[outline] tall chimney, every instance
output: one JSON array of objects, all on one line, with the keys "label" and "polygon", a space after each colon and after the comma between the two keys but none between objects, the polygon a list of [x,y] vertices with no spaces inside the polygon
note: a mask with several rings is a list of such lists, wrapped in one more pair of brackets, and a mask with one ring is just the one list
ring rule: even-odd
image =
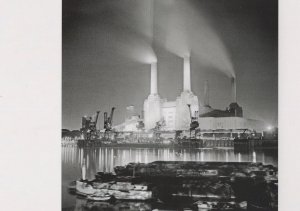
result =
[{"label": "tall chimney", "polygon": [[190,58],[189,56],[185,56],[184,59],[184,71],[183,76],[184,80],[183,89],[185,91],[191,91],[191,80],[190,73],[191,75],[190,70]]},{"label": "tall chimney", "polygon": [[209,89],[208,80],[205,81],[204,90],[204,106],[209,106]]},{"label": "tall chimney", "polygon": [[232,96],[232,102],[235,103],[237,102],[236,87],[236,81],[234,77],[231,78],[231,82]]},{"label": "tall chimney", "polygon": [[151,66],[151,94],[157,94],[157,63],[152,63]]}]

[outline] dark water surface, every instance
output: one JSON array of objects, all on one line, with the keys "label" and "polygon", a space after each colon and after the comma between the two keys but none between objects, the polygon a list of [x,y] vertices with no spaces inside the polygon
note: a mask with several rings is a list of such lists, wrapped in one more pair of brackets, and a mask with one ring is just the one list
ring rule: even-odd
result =
[{"label": "dark water surface", "polygon": [[89,148],[84,149],[75,147],[62,147],[62,206],[63,210],[118,210],[126,208],[129,210],[146,210],[151,209],[151,205],[144,203],[130,203],[111,206],[109,203],[88,204],[85,199],[78,199],[73,195],[68,192],[67,187],[70,182],[81,178],[81,166],[84,156],[86,160],[87,172],[87,179],[94,179],[95,174],[99,171],[112,172],[114,167],[120,165],[125,165],[131,162],[139,162],[146,163],[159,160],[164,161],[209,161],[232,162],[244,162],[248,161],[253,162],[262,162],[266,164],[278,165],[278,154],[277,149],[261,149],[242,151],[237,151],[231,148],[213,149],[179,149],[157,148],[119,148],[115,147]]}]

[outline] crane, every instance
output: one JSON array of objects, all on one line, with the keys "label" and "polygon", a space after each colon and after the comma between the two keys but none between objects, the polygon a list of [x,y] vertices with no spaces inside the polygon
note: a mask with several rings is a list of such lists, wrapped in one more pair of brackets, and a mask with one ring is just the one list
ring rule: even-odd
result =
[{"label": "crane", "polygon": [[107,117],[107,112],[104,112],[104,127],[105,131],[110,131],[112,128],[113,115],[115,108],[116,107],[112,107],[111,112],[109,117]]},{"label": "crane", "polygon": [[109,123],[111,127],[112,125],[113,116],[115,108],[116,107],[112,107],[109,119]]},{"label": "crane", "polygon": [[108,134],[108,139],[109,137],[109,133],[106,133],[112,130],[113,112],[114,114],[115,107],[112,107],[111,112],[109,117],[108,118],[108,113],[106,112],[104,112],[104,128],[105,130],[104,135],[105,139],[107,134]]},{"label": "crane", "polygon": [[198,124],[197,118],[198,113],[199,112],[195,111],[195,115],[196,117],[193,117],[192,115],[191,106],[192,105],[188,104],[187,105],[189,109],[190,117],[191,121],[190,126],[190,139],[191,137],[191,131],[194,130],[195,132],[195,138],[196,136],[196,128],[199,127],[199,122]]},{"label": "crane", "polygon": [[106,129],[108,121],[107,116],[107,112],[104,112],[104,129]]},{"label": "crane", "polygon": [[92,121],[90,123],[90,129],[94,131],[96,131],[97,127],[97,123],[100,111],[97,111],[93,122],[93,118]]},{"label": "crane", "polygon": [[92,116],[86,116],[82,117],[82,126],[81,131],[83,135],[85,140],[97,139],[96,138],[98,137],[97,130],[97,123],[100,111],[96,111],[96,114],[91,117]]}]

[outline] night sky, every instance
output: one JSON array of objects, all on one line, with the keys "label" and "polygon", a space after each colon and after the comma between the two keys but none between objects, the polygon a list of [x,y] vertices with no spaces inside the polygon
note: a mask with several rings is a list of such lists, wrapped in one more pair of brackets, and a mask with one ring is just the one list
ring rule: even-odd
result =
[{"label": "night sky", "polygon": [[[110,111],[112,105],[116,107],[114,119],[115,124],[121,123],[125,119],[126,106],[133,105],[140,114],[144,100],[150,93],[150,70],[149,59],[155,51],[158,62],[158,92],[161,97],[173,101],[181,94],[183,83],[183,61],[178,52],[186,46],[191,52],[192,91],[203,101],[204,80],[208,80],[210,89],[210,105],[217,109],[224,109],[231,103],[230,82],[229,76],[231,71],[235,72],[237,83],[237,103],[243,107],[245,117],[263,120],[269,124],[277,125],[278,117],[278,6],[277,0],[221,0],[175,1],[171,0],[155,1],[153,6],[150,1],[136,0],[63,0],[63,26],[62,53],[63,57],[62,72],[62,128],[79,129],[82,115],[92,115],[96,110],[100,110],[100,122],[103,127],[103,111]],[[188,40],[183,42],[175,41],[179,37],[183,37]],[[153,18],[148,14],[152,7]],[[179,48],[173,49],[178,44]]]}]

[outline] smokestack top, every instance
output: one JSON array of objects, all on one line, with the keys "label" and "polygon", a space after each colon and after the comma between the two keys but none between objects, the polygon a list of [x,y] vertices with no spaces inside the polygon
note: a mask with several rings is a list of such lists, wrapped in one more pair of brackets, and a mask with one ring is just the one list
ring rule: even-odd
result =
[{"label": "smokestack top", "polygon": [[231,79],[232,96],[232,101],[233,103],[237,103],[237,99],[236,88],[236,80],[233,76]]},{"label": "smokestack top", "polygon": [[183,56],[184,60],[190,60],[190,55],[188,54],[186,54]]},{"label": "smokestack top", "polygon": [[184,67],[183,74],[184,74],[183,77],[184,81],[183,86],[183,90],[186,91],[191,91],[191,78],[190,73],[191,75],[190,66],[190,56],[184,56],[184,65],[183,69]]},{"label": "smokestack top", "polygon": [[151,94],[155,95],[156,93],[157,95],[157,62],[153,62],[155,63],[151,63]]}]

